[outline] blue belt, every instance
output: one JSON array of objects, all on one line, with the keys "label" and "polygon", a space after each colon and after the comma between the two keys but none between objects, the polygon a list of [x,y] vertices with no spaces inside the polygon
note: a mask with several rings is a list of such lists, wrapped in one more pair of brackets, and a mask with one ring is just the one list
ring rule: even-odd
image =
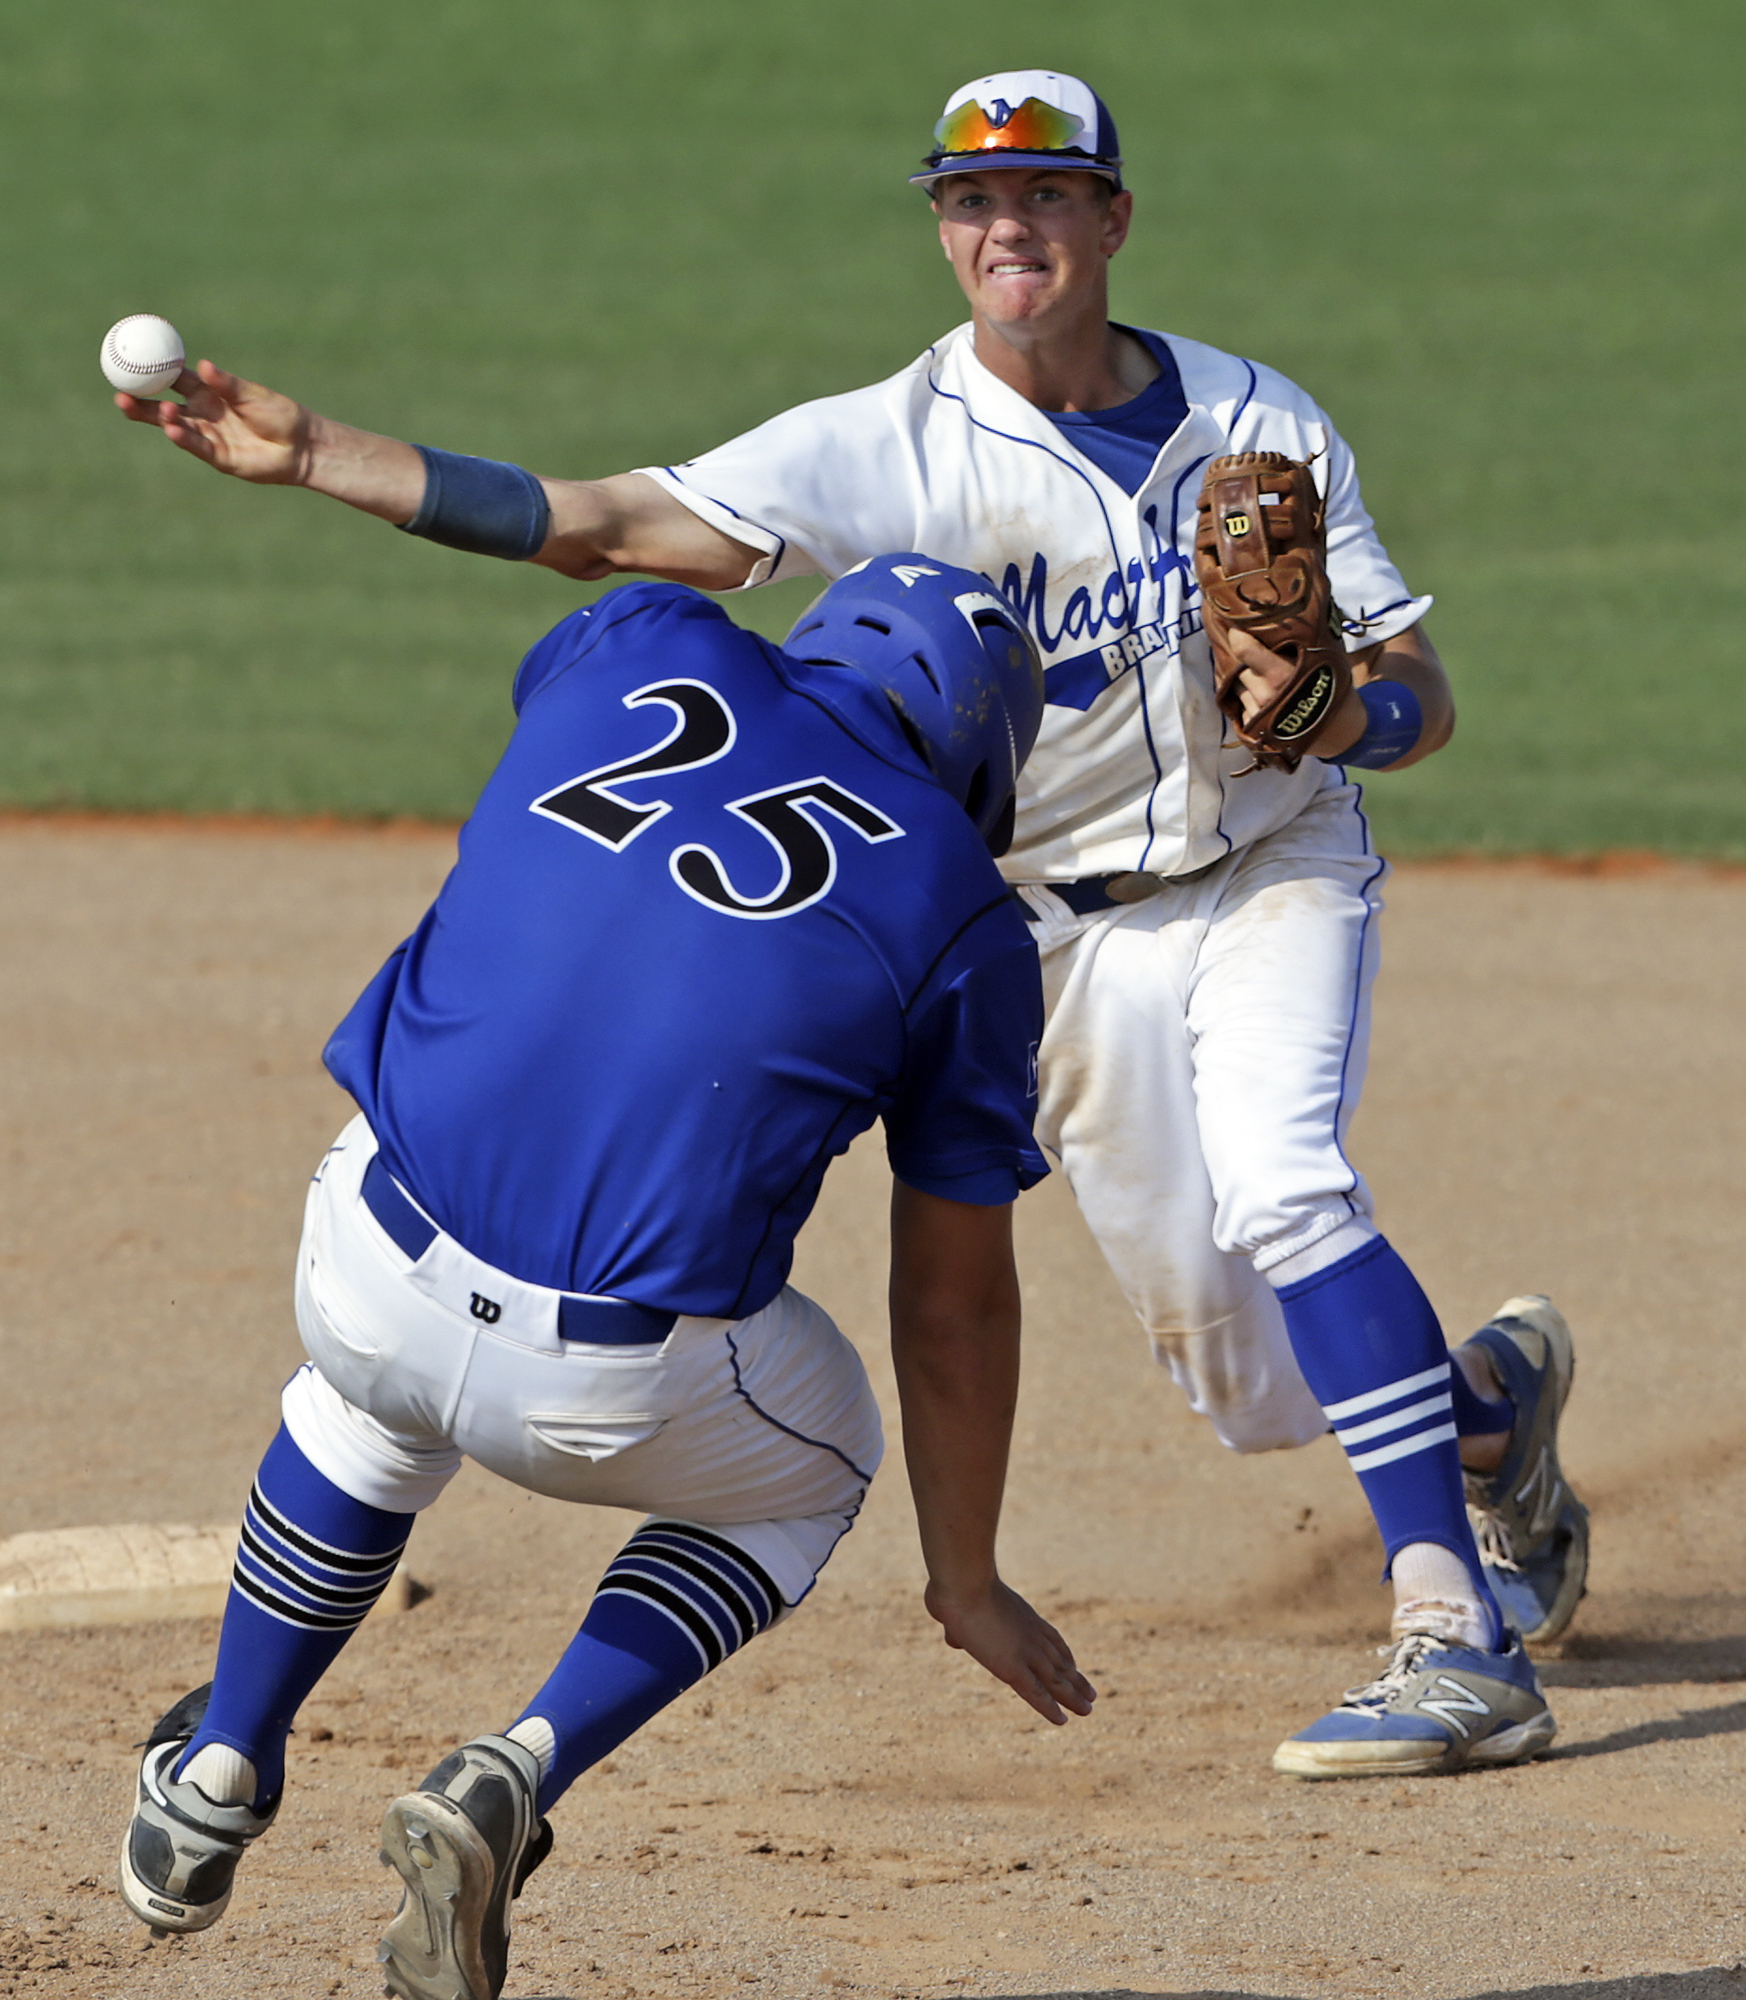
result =
[{"label": "blue belt", "polygon": [[[560,1293],[557,1298],[558,1333],[561,1340],[596,1345],[656,1345],[665,1340],[679,1316],[628,1301],[600,1299]],[[385,1233],[410,1260],[417,1262],[439,1233],[394,1180],[377,1153],[366,1168],[361,1191],[363,1202]]]},{"label": "blue belt", "polygon": [[[1164,878],[1135,871],[1118,872],[1065,881],[1049,881],[1025,886],[1042,888],[1065,903],[1075,914],[1086,915],[1146,900],[1165,886]],[[1027,921],[1035,925],[1042,919],[1019,897]]]}]

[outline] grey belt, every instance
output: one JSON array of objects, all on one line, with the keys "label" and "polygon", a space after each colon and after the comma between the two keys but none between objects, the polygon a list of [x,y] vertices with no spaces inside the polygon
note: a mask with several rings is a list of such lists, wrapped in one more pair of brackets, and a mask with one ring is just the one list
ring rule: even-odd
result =
[{"label": "grey belt", "polygon": [[[1063,902],[1077,915],[1086,915],[1147,900],[1175,881],[1190,880],[1205,870],[1196,870],[1186,877],[1169,878],[1138,871],[1123,871],[1066,881],[1048,881],[1024,886],[1043,889]],[[1034,924],[1042,920],[1020,897],[1019,900],[1027,921]]]}]

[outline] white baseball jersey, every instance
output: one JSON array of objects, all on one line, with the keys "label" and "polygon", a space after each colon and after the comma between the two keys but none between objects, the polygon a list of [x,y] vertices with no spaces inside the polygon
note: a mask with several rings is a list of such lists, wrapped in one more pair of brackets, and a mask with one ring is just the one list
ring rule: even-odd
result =
[{"label": "white baseball jersey", "polygon": [[1217,709],[1192,560],[1201,469],[1212,456],[1266,449],[1313,461],[1327,501],[1329,575],[1352,647],[1386,639],[1418,621],[1432,600],[1412,595],[1383,549],[1361,500],[1351,452],[1315,403],[1281,374],[1193,341],[1161,335],[1179,366],[1188,413],[1133,496],[1072,446],[1060,427],[977,361],[971,327],[963,324],[886,382],[800,406],[679,467],[641,469],[701,518],[763,554],[747,585],[815,573],[834,579],[868,556],[909,548],[988,574],[1021,609],[1044,654],[1049,708],[1021,785],[1016,838],[1001,868],[1010,881],[1059,881],[1124,870],[1187,874],[1289,823],[1338,773],[1311,756],[1295,771],[1236,772],[1250,760]]}]

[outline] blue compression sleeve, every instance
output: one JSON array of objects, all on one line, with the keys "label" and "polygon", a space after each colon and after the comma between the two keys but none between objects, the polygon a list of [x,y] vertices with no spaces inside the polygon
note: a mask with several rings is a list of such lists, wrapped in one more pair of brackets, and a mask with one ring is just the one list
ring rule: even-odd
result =
[{"label": "blue compression sleeve", "polygon": [[402,530],[467,552],[523,561],[536,554],[546,539],[551,512],[540,480],[519,465],[458,455],[417,445],[426,469],[426,488],[418,511]]},{"label": "blue compression sleeve", "polygon": [[1364,734],[1347,750],[1330,759],[1336,763],[1374,769],[1389,766],[1416,747],[1423,730],[1423,710],[1414,692],[1402,682],[1384,678],[1367,682],[1357,691],[1369,717]]}]

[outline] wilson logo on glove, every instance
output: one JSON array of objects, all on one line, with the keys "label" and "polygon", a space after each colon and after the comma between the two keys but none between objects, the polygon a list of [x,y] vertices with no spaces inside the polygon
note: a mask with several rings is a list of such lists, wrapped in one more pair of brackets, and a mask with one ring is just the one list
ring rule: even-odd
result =
[{"label": "wilson logo on glove", "polygon": [[[1217,458],[1207,465],[1199,502],[1194,565],[1203,600],[1203,619],[1213,653],[1217,701],[1254,760],[1241,774],[1267,766],[1295,770],[1319,729],[1343,701],[1351,685],[1349,658],[1333,627],[1337,615],[1325,570],[1325,509],[1308,464],[1277,453],[1247,453]],[[1240,630],[1269,651],[1270,662],[1247,664],[1236,656],[1229,635]]]}]

